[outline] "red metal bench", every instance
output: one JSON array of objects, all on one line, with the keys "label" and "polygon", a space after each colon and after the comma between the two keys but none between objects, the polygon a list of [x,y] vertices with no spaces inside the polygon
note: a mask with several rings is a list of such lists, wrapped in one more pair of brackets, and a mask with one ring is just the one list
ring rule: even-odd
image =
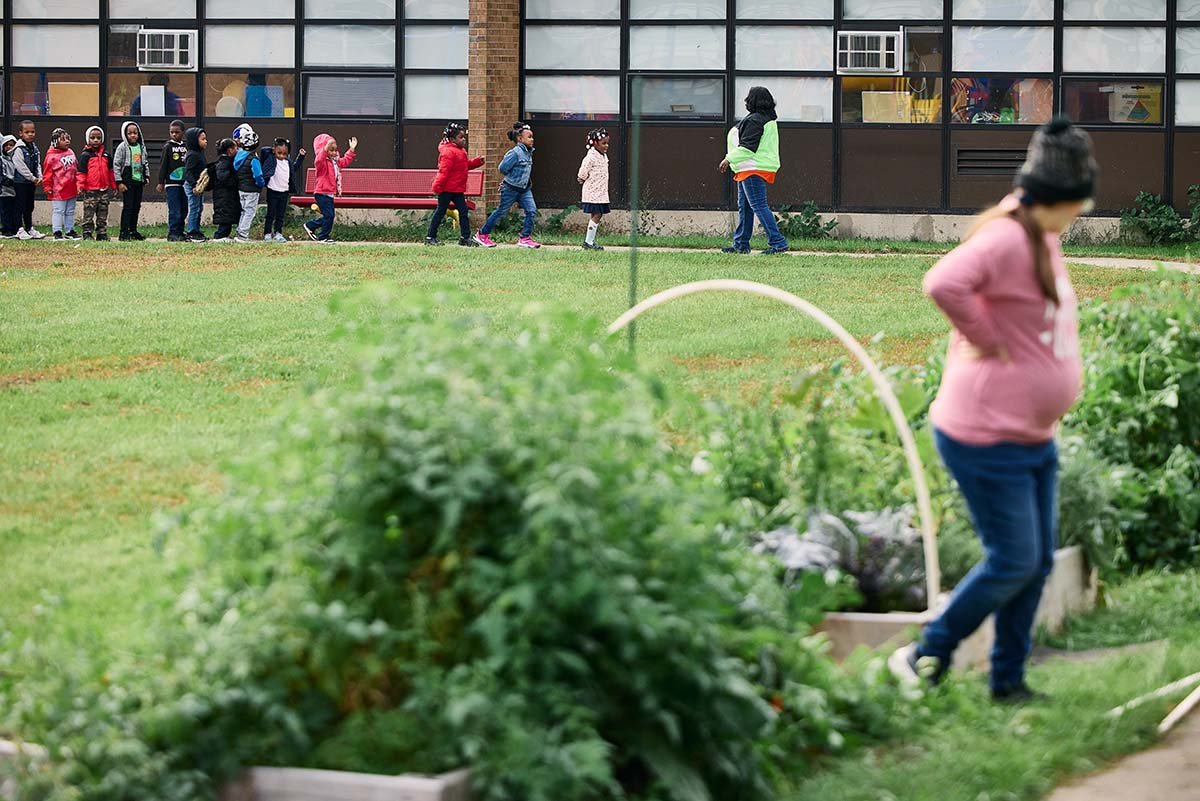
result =
[{"label": "red metal bench", "polygon": [[[437,199],[431,188],[437,173],[435,169],[348,169],[342,170],[342,195],[335,197],[335,207],[350,208],[433,209],[437,207]],[[292,205],[307,207],[316,202],[312,195],[316,181],[316,170],[310,167],[307,171],[305,189],[306,195],[293,196],[290,201]],[[483,191],[483,170],[472,170],[468,174],[465,196],[480,197]],[[475,203],[468,199],[467,206],[474,210]]]}]

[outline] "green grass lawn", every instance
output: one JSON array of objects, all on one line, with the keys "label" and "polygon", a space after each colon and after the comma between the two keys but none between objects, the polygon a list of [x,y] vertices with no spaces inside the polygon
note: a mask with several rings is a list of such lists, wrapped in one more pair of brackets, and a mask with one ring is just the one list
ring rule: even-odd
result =
[{"label": "green grass lawn", "polygon": [[[331,296],[376,280],[414,289],[457,288],[468,294],[456,303],[510,320],[531,302],[557,304],[606,323],[626,307],[628,258],[618,253],[279,245],[165,247],[161,244],[33,244],[0,247],[0,583],[0,650],[14,647],[50,613],[95,648],[138,649],[142,604],[160,602],[173,585],[154,546],[155,515],[220,490],[222,465],[268,434],[280,404],[351,369],[345,344],[332,340]],[[1048,770],[1077,770],[1083,759],[1127,749],[1145,738],[1141,727],[1108,742],[1093,713],[1109,700],[1117,703],[1188,659],[1200,664],[1200,644],[1168,651],[1154,667],[1135,660],[1106,667],[1046,666],[1036,673],[1088,722],[1081,726],[1035,711],[1022,716],[978,706],[979,686],[968,682],[938,702],[955,721],[949,729],[930,723],[919,744],[837,764],[812,784],[797,788],[796,798],[978,798],[979,780],[958,795],[921,795],[907,772],[910,762],[969,779],[956,750],[968,745],[993,749],[1013,767],[1040,743]],[[820,305],[864,341],[883,333],[874,349],[889,363],[918,363],[948,327],[918,287],[933,258],[896,255],[869,260],[836,255],[771,259],[647,252],[640,258],[641,296],[687,281],[719,277],[749,278],[788,289]],[[639,357],[674,383],[703,392],[755,398],[771,391],[796,370],[839,353],[828,335],[786,308],[761,299],[723,295],[687,299],[653,314],[639,329]],[[1074,266],[1073,276],[1082,297],[1095,297],[1146,277],[1136,271]],[[1044,773],[1027,765],[1012,797],[1028,798]],[[872,783],[893,789],[894,797],[870,793]]]}]

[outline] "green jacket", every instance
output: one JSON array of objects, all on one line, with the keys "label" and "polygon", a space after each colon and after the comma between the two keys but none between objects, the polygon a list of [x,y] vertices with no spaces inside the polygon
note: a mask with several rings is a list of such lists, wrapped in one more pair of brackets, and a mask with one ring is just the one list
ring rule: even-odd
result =
[{"label": "green jacket", "polygon": [[768,119],[759,114],[751,114],[730,130],[727,137],[727,151],[726,158],[734,174],[754,171],[772,173],[777,172],[780,167],[778,127],[775,119]]}]

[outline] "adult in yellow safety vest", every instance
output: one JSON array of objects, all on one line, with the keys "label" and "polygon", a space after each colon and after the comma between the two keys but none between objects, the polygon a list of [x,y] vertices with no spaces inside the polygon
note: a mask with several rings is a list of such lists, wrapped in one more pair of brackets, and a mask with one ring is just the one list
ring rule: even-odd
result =
[{"label": "adult in yellow safety vest", "polygon": [[772,184],[780,167],[778,130],[775,100],[767,88],[755,85],[749,89],[744,103],[749,114],[729,131],[727,138],[727,152],[718,169],[723,173],[731,169],[737,186],[739,221],[734,233],[732,245],[721,250],[725,253],[748,254],[756,215],[768,237],[768,248],[762,251],[765,256],[787,252],[789,245],[780,231],[767,201],[767,185]]}]

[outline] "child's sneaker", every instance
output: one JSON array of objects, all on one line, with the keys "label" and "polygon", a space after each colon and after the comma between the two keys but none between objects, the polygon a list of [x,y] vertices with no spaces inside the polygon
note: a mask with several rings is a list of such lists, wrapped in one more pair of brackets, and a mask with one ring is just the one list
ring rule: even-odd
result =
[{"label": "child's sneaker", "polygon": [[518,246],[533,249],[541,248],[541,244],[537,242],[530,237],[523,236],[518,239]]},{"label": "child's sneaker", "polygon": [[285,243],[289,241],[287,237],[280,232],[276,232],[274,235],[274,241],[282,243]]},{"label": "child's sneaker", "polygon": [[496,247],[496,243],[493,242],[489,235],[481,233],[477,233],[472,240],[480,246],[487,248],[492,248]]},{"label": "child's sneaker", "polygon": [[30,227],[27,232],[29,238],[37,240],[44,239],[45,235],[41,233],[34,228]]},{"label": "child's sneaker", "polygon": [[581,247],[586,250],[597,251],[602,251],[604,250],[603,246],[591,243],[584,242]]},{"label": "child's sneaker", "polygon": [[64,234],[64,238],[71,241],[78,241],[82,238],[73,230],[69,230]]},{"label": "child's sneaker", "polygon": [[242,244],[247,244],[251,242],[251,241],[248,237],[244,237],[239,235],[233,240],[236,242]]},{"label": "child's sneaker", "polygon": [[476,241],[472,238],[460,238],[458,242],[458,246],[471,247],[480,247],[481,245]]},{"label": "child's sneaker", "polygon": [[275,240],[272,234],[266,234],[263,238],[264,243],[265,242],[274,242]]},{"label": "child's sneaker", "polygon": [[188,241],[200,243],[207,242],[208,240],[207,236],[200,231],[195,231],[184,235]]},{"label": "child's sneaker", "polygon": [[129,233],[130,239],[136,241],[145,241],[146,237],[138,231],[134,230]]},{"label": "child's sneaker", "polygon": [[315,230],[306,223],[303,227],[306,233],[311,240],[315,242],[317,241],[321,241],[317,234]]},{"label": "child's sneaker", "polygon": [[321,244],[336,244],[336,240],[332,237],[328,237],[324,239],[318,240]]},{"label": "child's sneaker", "polygon": [[219,237],[211,240],[212,242],[217,243],[227,243],[235,241],[228,237]]},{"label": "child's sneaker", "polygon": [[100,232],[96,234],[96,241],[102,241],[106,242],[111,240],[109,236],[106,232]]},{"label": "child's sneaker", "polygon": [[93,234],[89,233],[84,233],[82,237],[83,241],[92,241],[94,238]]},{"label": "child's sneaker", "polygon": [[23,227],[17,231],[16,238],[20,240],[28,240],[33,239],[32,235],[27,232]]},{"label": "child's sneaker", "polygon": [[62,231],[53,231],[53,239],[56,241],[62,241],[64,238]]},{"label": "child's sneaker", "polygon": [[426,237],[423,243],[427,246],[441,246],[445,243],[443,243],[435,237]]}]

